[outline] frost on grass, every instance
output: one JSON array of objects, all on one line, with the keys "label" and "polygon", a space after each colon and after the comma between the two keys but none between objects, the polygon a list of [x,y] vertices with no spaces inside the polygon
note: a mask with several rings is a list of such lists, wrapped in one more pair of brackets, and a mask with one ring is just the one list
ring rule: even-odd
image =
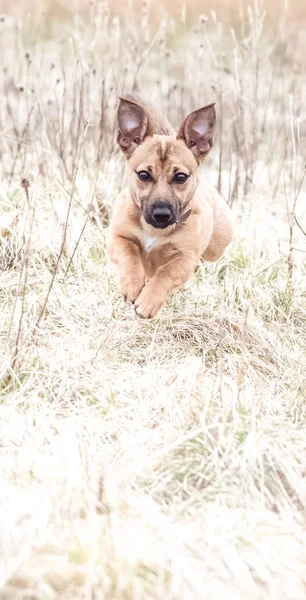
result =
[{"label": "frost on grass", "polygon": [[[195,30],[164,19],[155,31],[143,5],[142,25],[137,32],[130,17],[111,20],[106,8],[92,7],[89,18],[54,24],[34,38],[28,20],[22,29],[13,18],[1,21],[4,70],[1,76],[0,297],[0,453],[1,467],[0,600],[107,599],[198,600],[204,598],[302,600],[306,595],[305,360],[306,231],[303,152],[305,148],[305,85],[301,70],[301,49],[278,24],[265,23],[257,4],[235,32],[212,15],[198,21]],[[176,126],[186,112],[215,99],[223,120],[205,171],[233,207],[237,223],[235,242],[217,265],[201,264],[188,288],[174,293],[156,318],[148,322],[136,319],[132,309],[124,305],[105,258],[104,235],[112,202],[124,179],[124,165],[116,150],[114,122],[116,97],[134,85],[156,100]],[[195,57],[205,61],[205,74],[195,74]],[[275,30],[281,36],[279,45],[270,43]]]}]

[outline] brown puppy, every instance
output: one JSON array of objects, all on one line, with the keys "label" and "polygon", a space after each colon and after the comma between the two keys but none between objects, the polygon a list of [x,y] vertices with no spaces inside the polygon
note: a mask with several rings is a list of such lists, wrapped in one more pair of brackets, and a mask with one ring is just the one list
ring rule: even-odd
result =
[{"label": "brown puppy", "polygon": [[199,165],[212,146],[216,119],[214,105],[210,105],[193,112],[187,117],[176,135],[168,121],[159,116],[155,109],[136,95],[129,95],[120,100],[118,112],[118,144],[126,156],[131,170],[129,185],[117,197],[107,235],[107,252],[111,262],[119,272],[121,291],[126,301],[134,303],[136,313],[145,318],[153,317],[166,300],[170,291],[183,285],[194,272],[201,257],[209,261],[216,261],[221,257],[232,238],[233,230],[231,211],[214,187],[199,175]]}]

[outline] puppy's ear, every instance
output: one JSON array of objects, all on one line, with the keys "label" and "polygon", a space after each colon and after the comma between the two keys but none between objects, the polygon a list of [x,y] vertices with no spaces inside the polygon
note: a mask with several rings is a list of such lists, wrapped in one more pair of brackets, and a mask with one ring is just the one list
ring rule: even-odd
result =
[{"label": "puppy's ear", "polygon": [[179,139],[183,139],[188,147],[193,153],[198,163],[208,154],[213,144],[213,135],[215,130],[216,114],[214,104],[210,105],[195,111],[188,115],[180,129],[177,138]]},{"label": "puppy's ear", "polygon": [[120,102],[117,113],[118,127],[118,132],[117,141],[122,151],[129,157],[133,152],[137,146],[143,142],[148,132],[149,124],[148,116],[140,105],[124,98],[120,98]]}]

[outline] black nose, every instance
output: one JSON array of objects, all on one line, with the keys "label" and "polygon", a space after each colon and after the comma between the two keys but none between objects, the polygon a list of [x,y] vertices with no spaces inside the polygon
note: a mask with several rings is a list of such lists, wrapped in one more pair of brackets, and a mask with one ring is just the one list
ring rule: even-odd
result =
[{"label": "black nose", "polygon": [[172,210],[171,205],[167,202],[161,201],[153,204],[151,210],[151,214],[154,221],[158,224],[164,225],[168,223],[172,218]]}]

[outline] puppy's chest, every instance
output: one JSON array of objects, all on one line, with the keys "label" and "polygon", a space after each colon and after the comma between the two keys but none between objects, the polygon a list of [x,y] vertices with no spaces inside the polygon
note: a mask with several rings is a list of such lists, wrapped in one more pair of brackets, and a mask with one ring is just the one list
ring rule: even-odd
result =
[{"label": "puppy's chest", "polygon": [[153,236],[149,236],[143,233],[140,237],[140,241],[146,253],[148,253],[155,248],[159,246],[163,243],[163,239]]}]

